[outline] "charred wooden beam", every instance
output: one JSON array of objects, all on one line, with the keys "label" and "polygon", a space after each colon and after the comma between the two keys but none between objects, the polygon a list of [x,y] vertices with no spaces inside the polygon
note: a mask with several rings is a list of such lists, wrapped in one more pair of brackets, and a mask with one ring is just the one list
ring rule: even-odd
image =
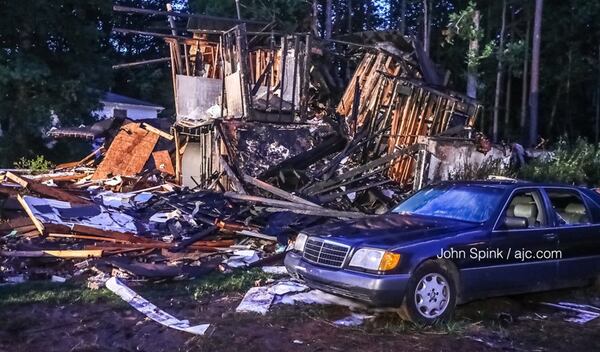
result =
[{"label": "charred wooden beam", "polygon": [[315,207],[322,207],[319,205],[314,203],[280,189],[267,183],[252,177],[248,175],[243,176],[244,181],[268,192],[278,196],[288,201]]}]

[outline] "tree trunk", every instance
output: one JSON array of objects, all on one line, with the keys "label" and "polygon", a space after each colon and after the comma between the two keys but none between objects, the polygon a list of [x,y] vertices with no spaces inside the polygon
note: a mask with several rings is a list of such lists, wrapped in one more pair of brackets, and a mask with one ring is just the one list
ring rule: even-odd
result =
[{"label": "tree trunk", "polygon": [[533,146],[536,144],[538,136],[538,128],[539,82],[540,61],[541,39],[542,13],[543,7],[543,0],[535,0],[535,8],[534,25],[532,46],[531,79],[529,99],[530,118],[529,131],[529,139],[528,137],[529,146]]},{"label": "tree trunk", "polygon": [[[478,83],[477,72],[477,68],[469,65],[468,69],[467,78],[467,96],[468,96],[476,100],[477,96],[477,89]],[[469,45],[469,53],[474,53],[476,56],[479,52],[479,42],[477,38],[470,40]],[[480,18],[480,14],[479,10],[475,10],[473,16],[473,24],[475,31],[479,31]]]},{"label": "tree trunk", "polygon": [[569,47],[568,57],[567,80],[565,90],[566,88],[566,109],[565,116],[567,121],[567,125],[569,128],[569,132],[572,136],[574,132],[573,129],[573,124],[571,110],[571,92],[572,70],[572,55],[573,49]]},{"label": "tree trunk", "polygon": [[522,81],[522,93],[521,100],[520,121],[519,125],[521,130],[522,136],[521,134],[522,143],[526,144],[527,139],[527,135],[525,131],[527,117],[528,95],[529,63],[530,38],[531,32],[531,21],[529,11],[526,12],[527,20],[527,27],[525,37],[525,48],[523,64]]},{"label": "tree trunk", "polygon": [[493,142],[498,143],[499,125],[500,106],[502,83],[504,66],[503,63],[503,56],[504,42],[506,23],[506,0],[503,0],[502,5],[502,14],[501,27],[499,41],[498,54],[497,71],[495,93],[494,107],[493,118]]},{"label": "tree trunk", "polygon": [[332,35],[332,0],[328,0],[326,1],[326,5],[325,12],[326,12],[325,19],[325,39],[331,39]]},{"label": "tree trunk", "polygon": [[401,22],[400,25],[400,31],[402,35],[405,35],[406,33],[406,1],[408,0],[401,0],[400,17]]},{"label": "tree trunk", "polygon": [[509,135],[510,125],[511,100],[512,90],[512,69],[510,66],[507,71],[507,78],[505,98],[504,121],[504,125],[503,138],[507,139]]},{"label": "tree trunk", "polygon": [[595,128],[595,142],[597,143],[599,142],[600,134],[600,45],[599,43],[598,50],[598,60],[597,64],[598,72],[598,77],[597,96],[596,107]]},{"label": "tree trunk", "polygon": [[555,119],[557,113],[558,105],[562,90],[563,84],[563,82],[559,82],[558,85],[555,97],[553,101],[553,103],[548,124],[548,130],[551,131],[553,130]]},{"label": "tree trunk", "polygon": [[430,19],[428,0],[422,0],[423,2],[423,49],[425,53],[429,54],[430,44]]},{"label": "tree trunk", "polygon": [[313,33],[317,38],[319,36],[318,25],[319,20],[318,19],[318,4],[317,0],[313,0],[312,5],[312,21],[311,25]]},{"label": "tree trunk", "polygon": [[347,29],[348,33],[352,33],[352,2],[351,0],[347,0],[346,4],[347,6],[347,16],[348,14]]}]

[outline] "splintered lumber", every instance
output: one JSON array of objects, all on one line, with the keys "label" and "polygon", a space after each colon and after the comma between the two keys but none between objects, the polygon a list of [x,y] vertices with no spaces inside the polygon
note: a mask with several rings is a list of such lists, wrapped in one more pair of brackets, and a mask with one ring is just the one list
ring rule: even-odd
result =
[{"label": "splintered lumber", "polygon": [[151,125],[146,123],[142,123],[141,126],[142,128],[147,130],[160,136],[170,141],[174,139],[174,136],[170,134],[152,126]]},{"label": "splintered lumber", "polygon": [[154,159],[155,168],[161,172],[170,175],[175,175],[175,172],[172,161],[169,154],[169,150],[163,150],[157,151],[152,153],[153,161]]},{"label": "splintered lumber", "polygon": [[55,182],[77,181],[78,180],[88,176],[89,175],[85,173],[74,173],[76,174],[66,175],[60,175],[54,176],[50,175],[37,178],[35,180],[39,182],[47,181],[51,180]]},{"label": "splintered lumber", "polygon": [[358,218],[368,216],[365,214],[357,212],[340,211],[328,209],[320,207],[308,206],[308,205],[289,202],[254,196],[237,194],[233,192],[226,192],[224,197],[243,201],[264,204],[270,206],[266,211],[274,211],[278,212],[283,211],[288,211],[301,214],[316,215],[320,216],[333,217]]},{"label": "splintered lumber", "polygon": [[21,217],[5,220],[7,221],[0,222],[0,231],[11,231],[11,230],[34,225],[30,217],[21,216]]},{"label": "splintered lumber", "polygon": [[85,249],[83,250],[45,250],[23,251],[10,251],[0,250],[0,256],[9,257],[54,257],[66,259],[94,258],[102,257],[103,253],[103,249]]},{"label": "splintered lumber", "polygon": [[104,241],[116,243],[131,243],[123,240],[114,239],[109,237],[93,236],[89,235],[73,234],[71,234],[49,233],[47,236],[49,237],[58,238],[62,238],[83,239],[85,240]]},{"label": "splintered lumber", "polygon": [[334,185],[345,180],[361,174],[376,167],[389,163],[400,157],[416,152],[418,149],[418,145],[413,145],[408,147],[396,150],[390,153],[368,163],[355,168],[343,173],[343,174],[325,181],[313,184],[313,185],[305,190],[309,194],[313,194],[318,193],[318,191],[326,187]]},{"label": "splintered lumber", "polygon": [[220,156],[220,160],[221,164],[227,175],[229,180],[231,181],[236,189],[237,192],[241,194],[247,194],[242,184],[237,176],[229,164],[223,157],[224,156]]},{"label": "splintered lumber", "polygon": [[134,234],[130,233],[114,231],[100,229],[93,227],[78,224],[74,224],[72,230],[74,232],[79,234],[110,238],[116,240],[132,243],[152,243],[153,240],[138,236]]},{"label": "splintered lumber", "polygon": [[306,205],[320,208],[321,206],[319,205],[304,199],[300,197],[287,192],[281,189],[271,185],[265,182],[252,177],[248,175],[243,176],[244,181],[255,186],[289,201]]},{"label": "splintered lumber", "polygon": [[135,176],[140,173],[148,160],[159,138],[158,134],[149,131],[140,127],[140,123],[131,123],[121,127],[120,131],[114,139],[107,151],[103,161],[99,165],[92,177],[93,180],[105,179],[115,175],[126,176]]},{"label": "splintered lumber", "polygon": [[277,241],[277,237],[275,236],[268,235],[253,231],[245,230],[235,232],[238,234],[251,237],[272,241]]},{"label": "splintered lumber", "polygon": [[74,168],[83,165],[87,164],[93,160],[99,152],[101,154],[105,153],[105,149],[104,145],[103,145],[98,148],[86,156],[82,159],[78,161],[71,162],[60,164],[55,167],[55,170],[66,169]]},{"label": "splintered lumber", "polygon": [[29,179],[25,177],[17,175],[11,172],[7,172],[6,177],[12,181],[34,192],[42,195],[46,197],[56,199],[74,204],[90,204],[91,202],[54,187],[47,186],[40,183],[34,180]]},{"label": "splintered lumber", "polygon": [[291,207],[289,208],[310,209],[321,209],[323,208],[312,206],[286,201],[277,200],[268,198],[261,197],[249,195],[244,195],[233,192],[225,192],[224,196],[228,198],[249,202],[256,203],[265,204],[284,208]]},{"label": "splintered lumber", "polygon": [[343,211],[339,211],[335,210],[314,208],[310,209],[288,208],[267,207],[264,211],[271,212],[291,212],[297,214],[309,215],[326,217],[341,218],[348,218],[350,219],[367,217],[372,216],[370,215],[358,212]]},{"label": "splintered lumber", "polygon": [[34,215],[32,211],[21,195],[17,195],[17,199],[20,204],[23,208],[33,223],[40,235],[44,235],[44,226]]},{"label": "splintered lumber", "polygon": [[325,195],[319,197],[320,200],[326,203],[332,201],[341,196],[351,193],[369,189],[375,187],[386,184],[391,182],[391,180],[384,180],[382,181],[381,181],[361,186],[343,191],[338,192]]},{"label": "splintered lumber", "polygon": [[172,248],[172,252],[177,252],[182,250],[188,247],[204,238],[209,236],[214,233],[217,228],[216,226],[209,226],[209,227],[191,236],[191,237],[176,244],[176,246]]},{"label": "splintered lumber", "polygon": [[[113,244],[98,244],[86,246],[83,248],[88,249],[94,249],[111,250],[109,251],[118,250],[130,249],[135,248],[140,250],[147,249],[170,249],[175,248],[176,244],[172,243],[157,242],[155,243],[145,243],[133,244],[129,243]],[[187,247],[188,250],[198,251],[205,252],[219,252],[221,247],[228,247],[234,244],[231,240],[226,246],[211,246],[205,245],[193,244]]]}]

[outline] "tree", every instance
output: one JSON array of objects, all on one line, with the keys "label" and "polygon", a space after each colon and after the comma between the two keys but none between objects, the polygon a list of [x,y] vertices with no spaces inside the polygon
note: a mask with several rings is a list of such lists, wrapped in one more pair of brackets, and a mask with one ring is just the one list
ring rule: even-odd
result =
[{"label": "tree", "polygon": [[325,13],[325,36],[323,36],[327,39],[331,39],[332,35],[333,20],[332,15],[333,17],[332,8],[332,0],[326,0]]},{"label": "tree", "polygon": [[496,142],[498,141],[499,124],[500,104],[502,84],[504,66],[503,63],[503,55],[505,35],[506,23],[506,0],[502,0],[502,13],[501,28],[499,36],[499,42],[497,58],[497,74],[496,83],[494,104],[493,119],[493,141]]},{"label": "tree", "polygon": [[[171,117],[174,113],[174,98],[171,79],[171,70],[167,63],[160,63],[129,68],[114,70],[111,90],[117,93],[152,102],[164,106],[165,110],[161,113],[161,117]],[[116,33],[112,33],[110,38],[112,49],[110,58],[113,64],[142,61],[143,60],[169,57],[169,49],[162,38],[147,36]],[[131,14],[113,13],[113,27],[140,29],[166,33],[170,32],[166,16],[151,16]],[[165,0],[144,0],[143,8],[165,11],[167,3],[172,3],[178,7],[182,7],[181,1]],[[118,0],[115,4],[132,7],[141,7],[139,0]]]},{"label": "tree", "polygon": [[[64,125],[77,125],[91,121],[90,112],[98,107],[98,98],[110,86],[111,74],[110,63],[107,59],[110,48],[109,35],[111,28],[111,13],[110,2],[99,0],[80,1],[76,0],[59,0],[55,1],[35,0],[16,3],[6,0],[0,0],[0,40],[3,48],[0,53],[0,166],[12,166],[11,162],[22,157],[30,158],[41,153],[53,154],[45,145],[43,133],[57,118]],[[69,157],[68,150],[55,150],[55,156],[62,154],[63,159]]]},{"label": "tree", "polygon": [[466,57],[467,69],[467,87],[466,92],[467,96],[477,99],[478,77],[478,67],[481,61],[490,56],[493,51],[494,44],[492,40],[481,49],[480,41],[483,39],[483,32],[480,27],[480,21],[481,15],[474,2],[470,1],[465,9],[456,13],[450,14],[447,28],[444,32],[446,42],[453,44],[455,37],[463,38],[468,41],[468,49]]},{"label": "tree", "polygon": [[542,18],[543,4],[543,0],[536,0],[535,5],[534,25],[532,50],[531,73],[531,77],[529,101],[530,118],[529,125],[528,143],[531,147],[536,144],[538,136],[538,121],[539,87],[540,55]]},{"label": "tree", "polygon": [[431,22],[430,15],[431,17],[430,10],[430,2],[427,0],[422,0],[423,8],[423,48],[424,52],[428,54],[430,50],[430,38]]}]

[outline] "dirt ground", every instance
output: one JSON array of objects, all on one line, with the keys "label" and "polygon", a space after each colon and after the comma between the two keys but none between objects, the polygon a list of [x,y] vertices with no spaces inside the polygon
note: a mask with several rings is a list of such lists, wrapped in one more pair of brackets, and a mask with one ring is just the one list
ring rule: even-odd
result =
[{"label": "dirt ground", "polygon": [[422,328],[404,322],[391,313],[383,314],[357,328],[335,326],[332,322],[348,315],[350,311],[346,307],[305,305],[295,306],[276,305],[266,316],[233,312],[243,296],[241,292],[202,297],[199,302],[189,297],[152,299],[159,307],[181,319],[188,319],[192,324],[211,323],[214,329],[209,336],[196,336],[164,327],[148,319],[122,302],[101,299],[93,303],[73,303],[61,305],[42,303],[2,307],[0,311],[0,351],[261,351],[457,351],[478,351],[482,350],[503,351],[549,351],[600,350],[600,341],[597,332],[600,327],[600,318],[583,325],[563,321],[569,313],[542,306],[537,302],[546,301],[553,302],[566,301],[591,304],[600,304],[599,290],[592,288],[579,289],[483,300],[460,306],[454,322],[435,328]]}]

